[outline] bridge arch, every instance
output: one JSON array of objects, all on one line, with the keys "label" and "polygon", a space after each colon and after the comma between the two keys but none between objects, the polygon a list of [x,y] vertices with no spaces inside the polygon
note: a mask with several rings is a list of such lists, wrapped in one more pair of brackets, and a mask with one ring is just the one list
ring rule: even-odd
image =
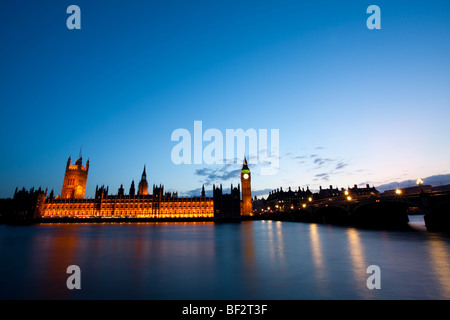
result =
[{"label": "bridge arch", "polygon": [[335,205],[324,205],[317,208],[314,212],[314,216],[317,221],[326,224],[347,224],[350,222],[349,217],[348,210],[345,206]]},{"label": "bridge arch", "polygon": [[401,228],[408,227],[409,218],[408,217],[408,208],[412,205],[405,201],[379,201],[375,202],[363,203],[355,207],[351,212],[352,222],[356,225],[367,227],[396,228]]}]

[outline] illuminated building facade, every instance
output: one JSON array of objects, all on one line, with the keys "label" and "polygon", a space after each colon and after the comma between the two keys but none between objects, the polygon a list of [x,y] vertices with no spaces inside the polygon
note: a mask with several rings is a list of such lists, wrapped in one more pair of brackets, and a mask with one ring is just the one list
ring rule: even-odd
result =
[{"label": "illuminated building facade", "polygon": [[375,186],[371,187],[367,183],[365,188],[363,188],[359,187],[355,184],[353,188],[348,188],[349,195],[354,198],[361,198],[376,197],[380,195],[380,192],[374,187]]},{"label": "illuminated building facade", "polygon": [[89,161],[88,159],[85,166],[82,165],[82,158],[80,153],[80,156],[74,165],[71,165],[71,160],[70,156],[67,162],[61,195],[61,199],[83,199],[85,196],[86,185],[89,168]]},{"label": "illuminated building facade", "polygon": [[[240,187],[231,188],[231,194],[223,194],[221,189],[213,187],[213,197],[207,197],[203,186],[200,197],[180,197],[174,192],[164,192],[164,186],[153,186],[153,193],[149,194],[146,170],[145,166],[136,192],[133,180],[127,196],[124,191],[123,185],[121,185],[116,195],[109,195],[108,187],[101,186],[96,188],[95,197],[90,199],[84,199],[89,162],[86,163],[86,167],[82,166],[81,155],[75,165],[72,165],[68,159],[61,197],[53,197],[43,198],[40,204],[39,217],[44,218],[164,218],[168,219],[213,218],[224,219],[241,217],[241,206],[247,210],[251,210],[251,196],[249,171],[245,160],[241,177],[245,182],[246,192],[243,191],[243,200],[241,205],[240,196]],[[250,199],[250,208],[247,204]]]},{"label": "illuminated building facade", "polygon": [[130,196],[109,195],[91,199],[64,199],[46,200],[42,207],[42,218],[59,218],[63,217],[76,218],[214,218],[213,201],[212,197],[162,197],[160,198],[154,195],[140,195]]},{"label": "illuminated building facade", "polygon": [[309,189],[309,187],[301,189],[298,186],[298,190],[292,190],[290,186],[287,191],[286,191],[281,187],[270,192],[266,200],[262,199],[254,202],[254,203],[258,210],[257,211],[261,212],[268,209],[274,211],[286,211],[292,208],[297,208],[301,206],[305,203],[312,201],[315,196]]},{"label": "illuminated building facade", "polygon": [[46,218],[156,218],[214,218],[214,209],[213,198],[209,197],[178,197],[176,193],[164,193],[164,186],[153,186],[153,194],[146,193],[140,188],[138,194],[134,194],[124,195],[122,185],[117,195],[108,195],[108,189],[103,186],[96,190],[95,198],[91,199],[64,198],[56,199],[48,199],[42,204],[41,217]]}]

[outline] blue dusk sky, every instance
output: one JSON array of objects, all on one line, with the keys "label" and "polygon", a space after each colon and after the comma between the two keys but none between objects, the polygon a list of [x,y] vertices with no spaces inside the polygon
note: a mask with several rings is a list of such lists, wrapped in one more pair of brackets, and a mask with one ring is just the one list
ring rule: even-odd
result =
[{"label": "blue dusk sky", "polygon": [[[275,188],[296,188],[343,187],[368,184],[377,186],[387,183],[450,174],[450,18],[450,1],[348,0],[344,1],[296,0],[235,0],[87,1],[38,1],[4,0],[0,6],[0,95],[1,117],[0,198],[12,197],[16,187],[54,189],[55,194],[60,194],[67,160],[70,155],[75,162],[82,146],[83,162],[90,160],[86,197],[93,197],[96,185],[107,185],[113,195],[122,183],[127,193],[132,180],[138,183],[145,163],[150,186],[157,183],[182,195],[197,195],[202,185],[210,191],[213,184],[238,184],[242,158],[233,164],[174,164],[171,153],[178,142],[170,140],[175,129],[184,128],[194,135],[194,121],[202,121],[203,130],[216,129],[224,135],[227,129],[279,130],[279,172],[271,175],[259,175],[261,163],[252,165],[252,189],[257,196]],[[65,12],[71,4],[81,8],[81,29],[68,30],[66,23],[71,14]],[[381,29],[369,29],[365,23],[370,16],[366,11],[372,3],[380,7]]]}]

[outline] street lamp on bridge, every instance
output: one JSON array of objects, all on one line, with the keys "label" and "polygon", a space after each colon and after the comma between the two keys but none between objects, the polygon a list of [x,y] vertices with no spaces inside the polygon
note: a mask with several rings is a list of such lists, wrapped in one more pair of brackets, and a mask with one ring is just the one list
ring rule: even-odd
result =
[{"label": "street lamp on bridge", "polygon": [[422,191],[423,180],[420,178],[418,179],[417,179],[416,183],[419,187],[419,192],[423,192]]}]

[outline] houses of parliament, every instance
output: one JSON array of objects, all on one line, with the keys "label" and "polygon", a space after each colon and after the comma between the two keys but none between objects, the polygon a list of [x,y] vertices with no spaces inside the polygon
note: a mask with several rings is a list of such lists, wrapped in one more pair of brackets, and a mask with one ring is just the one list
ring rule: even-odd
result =
[{"label": "houses of parliament", "polygon": [[[35,205],[30,209],[34,218],[50,219],[55,218],[136,218],[157,219],[233,219],[252,215],[251,182],[250,172],[245,158],[241,172],[242,196],[241,201],[241,186],[231,187],[230,194],[224,194],[222,186],[213,186],[213,197],[206,196],[204,185],[200,196],[194,197],[179,197],[177,192],[164,192],[164,186],[153,185],[150,194],[145,165],[137,188],[133,180],[127,195],[122,184],[115,195],[109,194],[109,188],[97,185],[94,198],[85,198],[85,194],[89,167],[89,159],[84,166],[81,154],[73,165],[70,157],[67,161],[61,194],[55,197],[52,191],[48,197],[46,191],[32,191],[35,196]],[[20,199],[32,195],[27,190],[16,191],[13,199]]]}]

